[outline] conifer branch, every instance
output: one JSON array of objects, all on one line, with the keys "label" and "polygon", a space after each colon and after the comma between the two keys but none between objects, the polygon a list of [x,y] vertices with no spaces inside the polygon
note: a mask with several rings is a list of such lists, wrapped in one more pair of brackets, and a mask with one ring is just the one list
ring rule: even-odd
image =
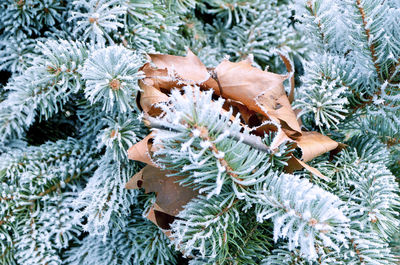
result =
[{"label": "conifer branch", "polygon": [[66,184],[67,184],[78,177],[79,176],[78,174],[74,174],[73,176],[67,178],[63,181],[62,180],[58,182],[54,185],[42,192],[37,195],[41,197],[42,197],[56,190],[61,187],[61,182],[64,182]]},{"label": "conifer branch", "polygon": [[[362,20],[363,27],[364,31],[365,31],[367,44],[371,53],[372,62],[373,62],[378,77],[381,78],[380,72],[380,68],[378,62],[378,58],[376,54],[375,45],[373,41],[371,41],[371,34],[367,24],[367,19],[364,8],[363,7],[361,3],[361,0],[356,0],[357,7],[360,13]],[[380,92],[379,90],[378,95]]]},{"label": "conifer branch", "polygon": [[[250,146],[257,150],[259,150],[268,153],[272,153],[271,149],[266,145],[262,142],[261,138],[257,136],[249,134],[238,133],[229,131],[229,133],[226,137],[230,138],[239,142],[240,141],[245,144]],[[179,131],[171,127],[168,127],[164,124],[160,122],[156,119],[151,117],[146,117],[144,122],[148,126],[152,128],[157,129],[175,132]]]},{"label": "conifer branch", "polygon": [[325,35],[322,29],[322,25],[321,24],[320,19],[317,14],[316,10],[314,10],[314,8],[312,4],[312,0],[308,0],[307,3],[307,5],[309,9],[309,11],[313,17],[317,20],[318,20],[317,26],[318,26],[319,31],[322,43],[325,43]]},{"label": "conifer branch", "polygon": [[[240,181],[242,181],[237,174],[233,173],[233,169],[232,168],[226,160],[222,157],[220,157],[220,152],[216,146],[212,141],[216,140],[214,139],[212,139],[209,134],[207,129],[208,128],[195,126],[195,128],[199,130],[200,132],[200,138],[211,143],[209,149],[210,150],[216,154],[220,163],[225,169],[226,171],[231,177]],[[243,185],[239,184],[239,186],[243,187]]]},{"label": "conifer branch", "polygon": [[364,260],[362,256],[361,258],[361,251],[357,248],[357,244],[355,243],[354,239],[350,239],[350,241],[355,252],[360,262],[363,263]]},{"label": "conifer branch", "polygon": [[[4,0],[0,5],[0,70],[10,72],[8,83],[0,84],[0,252],[0,264],[66,264],[70,265],[163,264],[178,264],[177,253],[169,247],[171,243],[191,257],[190,264],[353,264],[364,263],[391,265],[399,261],[388,242],[397,240],[400,224],[398,213],[400,199],[396,177],[400,171],[400,109],[399,105],[400,39],[399,0],[291,0],[287,1],[243,0],[173,0],[169,1],[81,0],[60,1],[46,0]],[[319,131],[347,144],[347,148],[329,159],[322,155],[310,162],[332,181],[313,184],[308,176],[282,173],[292,166],[288,158],[293,149],[285,144],[270,150],[277,134],[271,133],[258,137],[244,123],[261,124],[272,114],[284,120],[290,109],[280,103],[270,111],[265,111],[273,101],[282,103],[267,82],[261,82],[234,63],[253,54],[252,67],[269,70],[267,75],[280,72],[282,66],[278,56],[281,52],[295,59],[296,68],[305,70],[294,104],[301,112],[300,137],[288,136],[301,145],[308,145],[305,131]],[[154,196],[122,188],[140,169],[141,164],[127,160],[125,151],[149,133],[141,124],[136,102],[146,111],[155,105],[164,114],[154,118],[145,116],[144,121],[153,132],[151,155],[160,167],[170,170],[178,180],[171,187],[162,184],[163,192],[156,191],[157,210],[169,208],[158,204],[164,195],[184,208],[168,209],[175,214],[167,237],[157,226],[143,218],[143,209],[154,203]],[[68,122],[68,129],[61,133],[77,138],[41,144],[44,140],[56,139],[63,127],[53,126],[39,131],[41,140],[36,139],[36,130],[55,122]],[[248,109],[235,107],[227,111],[223,100],[235,94]],[[176,189],[186,189],[196,194],[187,204]],[[138,81],[150,77],[154,90],[145,91]],[[189,57],[180,57],[187,46],[194,52]],[[154,172],[143,170],[143,179],[152,178]],[[224,55],[229,56],[231,63],[219,66]],[[153,54],[146,69],[144,54]],[[153,181],[165,180],[165,173]],[[314,145],[309,152],[320,153]],[[296,127],[297,116],[290,117]],[[168,97],[170,104],[160,104]]]}]

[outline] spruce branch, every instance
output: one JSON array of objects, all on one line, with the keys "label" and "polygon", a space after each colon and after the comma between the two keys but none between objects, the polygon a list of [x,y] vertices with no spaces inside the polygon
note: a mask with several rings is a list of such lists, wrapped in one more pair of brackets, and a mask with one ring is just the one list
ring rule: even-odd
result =
[{"label": "spruce branch", "polygon": [[[261,138],[255,135],[250,134],[246,134],[238,132],[228,131],[227,133],[227,137],[232,139],[238,142],[241,142],[252,147],[252,148],[268,153],[272,153],[272,150],[263,142]],[[148,116],[144,118],[144,123],[151,128],[169,131],[173,132],[177,132],[179,131],[172,127],[169,127],[165,124],[161,122],[158,119]]]},{"label": "spruce branch", "polygon": [[357,248],[357,244],[356,244],[354,239],[350,239],[350,241],[354,250],[357,255],[358,259],[359,259],[360,263],[363,263],[364,260],[362,256],[361,255],[361,251]]},{"label": "spruce branch", "polygon": [[36,48],[40,51],[40,55],[34,58],[30,67],[23,71],[20,75],[13,77],[6,87],[10,91],[6,100],[0,103],[0,139],[5,140],[9,140],[15,138],[21,138],[27,128],[32,125],[37,115],[41,118],[47,119],[59,111],[72,95],[81,89],[80,75],[75,71],[81,66],[88,55],[87,47],[83,43],[63,40],[57,41],[53,40],[49,40],[44,43],[39,42]]},{"label": "spruce branch", "polygon": [[111,46],[94,51],[89,58],[85,62],[80,72],[84,81],[86,86],[85,93],[86,98],[93,104],[101,104],[106,112],[113,112],[115,107],[122,113],[133,109],[134,94],[141,89],[137,85],[138,80],[142,78],[142,74],[139,70],[143,60],[140,55],[128,49],[121,46]]},{"label": "spruce branch", "polygon": [[[249,130],[242,131],[243,127],[237,117],[231,122],[231,112],[223,111],[223,99],[212,101],[212,91],[200,92],[199,88],[186,86],[185,95],[181,95],[176,89],[172,91],[170,103],[158,105],[164,113],[153,125],[165,129],[158,130],[154,137],[153,146],[164,146],[154,152],[152,158],[158,163],[177,171],[177,175],[186,177],[179,181],[184,185],[192,185],[201,192],[206,192],[208,197],[219,194],[224,186],[229,186],[229,182],[238,187],[253,185],[265,179],[264,172],[271,167],[271,153],[252,148],[249,144],[251,139],[245,145],[242,135],[249,134]],[[209,164],[205,171],[203,165],[207,160]],[[235,190],[240,198],[239,190]],[[266,145],[261,145],[264,151]],[[255,140],[258,145],[260,140]],[[147,122],[153,123],[153,119]]]},{"label": "spruce branch", "polygon": [[[125,265],[176,264],[180,262],[170,245],[190,256],[189,265],[220,264],[289,264],[354,265],[358,264],[391,265],[398,263],[398,248],[400,196],[396,176],[400,175],[400,74],[400,4],[398,0],[249,0],[67,0],[2,0],[0,4],[0,70],[11,71],[8,83],[0,87],[0,264],[43,265]],[[158,171],[167,171],[154,181],[171,180],[173,188],[193,189],[201,194],[186,205],[167,233],[173,242],[156,226],[143,217],[148,211],[140,211],[162,198],[123,188],[130,177],[137,174],[141,164],[128,161],[125,151],[149,132],[140,123],[135,101],[137,93],[141,93],[140,105],[163,112],[158,118],[146,117],[142,119],[153,132],[151,157],[162,169],[142,174],[143,181]],[[311,185],[309,177],[298,171],[293,175],[282,173],[293,165],[288,159],[293,150],[285,143],[272,150],[279,138],[273,130],[262,136],[268,115],[283,114],[276,122],[291,120],[302,137],[318,129],[336,141],[346,142],[348,148],[328,159],[326,154],[309,161],[330,179]],[[257,82],[241,71],[228,75],[217,66],[224,55],[230,55],[232,63],[225,63],[229,71],[240,64],[232,62],[253,54],[252,66],[280,73],[285,70],[277,55],[281,52],[289,54],[299,71],[304,70],[294,103],[301,111],[301,124],[289,105],[278,104],[265,111],[266,106],[286,98],[284,89],[279,95],[265,82]],[[37,127],[68,115],[77,138],[34,146],[28,144]],[[144,77],[139,70],[152,72],[149,84],[165,96],[149,95],[136,83]],[[188,46],[204,65],[193,59],[182,67],[179,57]],[[210,75],[189,84],[197,64]],[[239,93],[241,98],[224,102],[207,89],[219,90],[222,99]],[[145,52],[157,58],[141,69]],[[164,195],[179,199],[173,189],[166,188]],[[184,85],[201,85],[201,92]],[[302,154],[318,153],[314,146]],[[301,144],[297,136],[289,135],[295,142]],[[166,99],[168,103],[153,105]],[[233,117],[237,111],[243,116]]]},{"label": "spruce branch", "polygon": [[317,26],[320,34],[321,40],[321,41],[324,45],[325,42],[326,44],[325,35],[322,29],[321,19],[319,18],[314,6],[312,0],[308,0],[306,6],[307,4],[308,9],[311,14],[315,19],[316,22],[317,20]]},{"label": "spruce branch", "polygon": [[296,176],[270,172],[266,183],[256,189],[254,194],[248,194],[255,205],[255,210],[258,222],[271,218],[274,223],[273,238],[276,243],[279,238],[288,238],[288,250],[293,250],[299,247],[302,255],[309,259],[314,260],[319,256],[314,246],[320,242],[325,247],[338,251],[340,245],[344,243],[349,230],[349,220],[344,214],[342,208],[344,202],[336,196],[310,183],[305,179],[300,179]]},{"label": "spruce branch", "polygon": [[361,0],[356,0],[356,4],[361,16],[363,29],[364,29],[366,37],[366,41],[368,45],[369,49],[371,53],[371,58],[376,70],[377,77],[381,77],[380,72],[380,68],[378,63],[378,59],[376,54],[374,41],[371,38],[370,27],[369,25],[368,27],[366,14],[363,6],[361,2]]}]

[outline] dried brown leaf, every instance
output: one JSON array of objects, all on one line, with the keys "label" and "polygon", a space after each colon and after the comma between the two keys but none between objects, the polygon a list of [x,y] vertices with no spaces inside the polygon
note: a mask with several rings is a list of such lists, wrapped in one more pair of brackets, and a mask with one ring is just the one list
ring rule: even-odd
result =
[{"label": "dried brown leaf", "polygon": [[305,162],[312,160],[312,159],[325,153],[331,151],[335,149],[339,146],[338,142],[331,139],[329,137],[313,131],[314,132],[302,132],[302,135],[296,139],[297,146],[302,150],[302,155],[301,159]]},{"label": "dried brown leaf", "polygon": [[142,186],[146,192],[154,192],[157,194],[156,201],[157,204],[163,212],[174,216],[177,215],[184,205],[197,195],[197,192],[188,187],[182,186],[177,182],[185,177],[171,176],[167,177],[167,175],[172,173],[172,172],[149,166],[145,166],[143,173],[143,182]]},{"label": "dried brown leaf", "polygon": [[285,55],[281,53],[280,52],[280,56],[285,65],[290,77],[290,88],[291,86],[290,92],[288,98],[290,103],[292,103],[294,100],[295,85],[294,66],[291,60]]},{"label": "dried brown leaf", "polygon": [[156,69],[152,68],[151,70],[147,67],[141,70],[145,71],[146,77],[150,77],[152,78],[157,77],[157,79],[164,79],[163,82],[159,82],[163,88],[168,89],[175,87],[170,85],[175,82],[183,83],[187,85],[201,84],[208,80],[210,76],[207,69],[197,56],[193,54],[189,49],[186,56],[186,57],[170,55],[158,54],[149,54],[151,61],[156,67]]},{"label": "dried brown leaf", "polygon": [[145,82],[141,80],[140,82],[139,80],[139,85],[143,91],[140,96],[140,105],[145,113],[151,116],[155,117],[160,115],[161,114],[161,110],[157,107],[154,105],[161,102],[167,102],[170,98],[165,94],[160,91],[153,86],[152,85],[148,85],[149,82]]},{"label": "dried brown leaf", "polygon": [[178,84],[178,80],[174,77],[170,76],[167,69],[158,69],[153,67],[150,63],[146,63],[140,70],[144,72],[146,78],[144,79],[147,84],[148,85],[152,86],[158,89],[165,88],[169,90],[169,89],[182,86],[182,84]]},{"label": "dried brown leaf", "polygon": [[128,189],[138,189],[142,187],[143,179],[143,174],[144,168],[143,168],[138,172],[126,183],[125,188]]},{"label": "dried brown leaf", "polygon": [[294,109],[294,111],[297,117],[297,120],[301,128],[303,126],[302,121],[300,116],[299,118],[299,114],[301,111],[301,109]]},{"label": "dried brown leaf", "polygon": [[171,234],[169,230],[170,229],[170,225],[175,219],[175,217],[162,212],[156,209],[160,208],[155,203],[150,209],[146,218],[162,229],[165,234],[169,237]]},{"label": "dried brown leaf", "polygon": [[177,215],[184,205],[188,203],[191,199],[195,197],[198,193],[189,187],[182,186],[177,182],[185,177],[179,176],[166,176],[172,173],[171,171],[161,169],[147,165],[139,172],[132,177],[128,182],[126,186],[128,188],[144,188],[146,193],[152,192],[156,192],[156,198],[157,210],[173,216]]},{"label": "dried brown leaf", "polygon": [[291,155],[291,157],[288,161],[288,166],[285,167],[285,171],[288,173],[292,173],[297,170],[303,169],[303,168],[310,172],[314,175],[326,181],[329,181],[329,179],[325,176],[317,169],[308,165],[304,162]]},{"label": "dried brown leaf", "polygon": [[293,140],[287,136],[285,132],[283,130],[279,130],[272,142],[270,147],[273,151],[274,150],[279,147],[282,143],[287,142],[293,142]]},{"label": "dried brown leaf", "polygon": [[238,101],[227,99],[224,104],[224,108],[227,109],[232,108],[233,110],[233,116],[236,116],[237,113],[240,113],[240,115],[245,123],[250,126],[249,123],[251,122],[250,119],[256,114],[254,111],[250,110],[244,105]]},{"label": "dried brown leaf", "polygon": [[232,99],[241,102],[251,110],[258,112],[268,117],[276,122],[285,121],[292,130],[301,133],[300,128],[295,114],[286,95],[283,85],[286,76],[276,74],[261,70],[252,66],[248,60],[235,63],[224,60],[215,70],[219,87],[220,93],[223,97]]},{"label": "dried brown leaf", "polygon": [[155,167],[158,167],[151,158],[150,153],[151,147],[152,149],[152,143],[151,145],[150,141],[153,137],[153,133],[150,133],[149,135],[145,137],[145,138],[128,149],[128,157],[129,159],[139,161]]}]

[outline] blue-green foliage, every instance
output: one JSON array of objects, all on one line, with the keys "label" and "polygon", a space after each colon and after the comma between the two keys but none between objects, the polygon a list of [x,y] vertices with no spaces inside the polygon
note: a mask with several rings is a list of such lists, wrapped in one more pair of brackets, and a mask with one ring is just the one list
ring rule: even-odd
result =
[{"label": "blue-green foliage", "polygon": [[[159,124],[174,131],[162,130],[157,131],[154,141],[155,145],[164,146],[154,153],[157,162],[164,167],[177,170],[179,175],[188,176],[180,182],[184,185],[192,185],[202,193],[207,193],[208,198],[214,195],[219,195],[224,185],[238,187],[253,185],[266,179],[264,173],[270,168],[269,155],[261,151],[252,149],[247,145],[232,139],[227,139],[230,134],[237,134],[241,132],[240,120],[237,118],[230,122],[232,111],[221,114],[224,100],[212,101],[212,91],[200,92],[199,87],[184,87],[185,95],[181,95],[177,90],[172,91],[171,98],[171,105],[160,105],[166,115],[159,119]],[[250,135],[247,129],[244,135]],[[179,147],[176,142],[182,143]]]},{"label": "blue-green foliage", "polygon": [[126,9],[120,5],[121,0],[95,0],[85,1],[77,0],[72,3],[74,7],[74,11],[70,11],[72,16],[67,20],[74,21],[76,26],[72,34],[81,35],[84,41],[89,40],[93,43],[97,43],[103,46],[106,40],[111,43],[113,43],[110,33],[117,32],[118,28],[121,28]]},{"label": "blue-green foliage", "polygon": [[[9,265],[58,264],[178,264],[182,262],[173,248],[189,259],[189,264],[355,264],[394,264],[399,261],[391,246],[399,245],[399,188],[395,178],[400,176],[400,33],[400,2],[396,0],[209,0],[5,0],[0,2],[0,70],[9,72],[12,76],[0,86],[0,263]],[[232,62],[253,57],[255,66],[281,73],[287,72],[278,56],[282,52],[295,61],[296,73],[305,73],[297,82],[294,107],[298,109],[305,129],[317,130],[349,145],[347,149],[334,156],[323,155],[311,162],[330,180],[317,182],[301,172],[294,175],[284,173],[291,147],[284,143],[274,152],[257,150],[242,139],[251,136],[251,129],[241,124],[239,117],[232,117],[232,111],[223,109],[223,100],[194,86],[171,91],[171,102],[159,105],[165,114],[156,119],[158,127],[153,144],[159,147],[154,154],[155,162],[183,177],[180,184],[199,190],[200,195],[187,204],[171,224],[170,239],[156,226],[144,218],[155,196],[125,189],[127,182],[143,165],[127,159],[127,150],[150,132],[141,123],[142,116],[137,107],[138,81],[144,76],[140,69],[146,61],[146,53],[184,54],[189,47],[209,67],[215,66],[227,55]],[[269,146],[275,138],[273,133],[257,139]],[[70,130],[50,122],[60,119],[76,129]],[[63,139],[47,143],[55,130],[60,131]]]},{"label": "blue-green foliage", "polygon": [[144,220],[137,208],[123,220],[119,227],[114,228],[110,232],[105,241],[103,241],[101,236],[90,235],[79,241],[73,242],[78,245],[65,253],[65,264],[78,265],[106,264],[110,265],[151,264],[176,264],[176,255],[168,246],[168,239],[159,228],[147,220]]},{"label": "blue-green foliage", "polygon": [[[398,109],[399,97],[399,83],[398,85],[400,51],[398,45],[400,39],[395,29],[399,24],[398,16],[399,12],[398,2],[392,1],[377,1],[369,0],[333,2],[325,0],[303,1],[298,0],[296,16],[303,22],[302,24],[316,43],[312,60],[314,61],[305,64],[304,87],[300,89],[302,104],[300,104],[305,113],[312,113],[316,116],[315,125],[329,127],[339,122],[347,117],[352,118],[354,111],[362,106],[371,104],[387,113]],[[325,91],[329,84],[332,84],[336,92],[332,94],[336,100],[326,107],[327,99],[321,96],[321,86]],[[374,108],[365,108],[363,112],[372,117]],[[332,113],[339,120],[332,119]],[[328,118],[318,120],[318,116]],[[350,104],[345,104],[347,100]],[[388,121],[392,120],[391,116]]]},{"label": "blue-green foliage", "polygon": [[139,90],[138,81],[142,75],[138,70],[144,60],[138,55],[125,48],[116,46],[106,48],[95,51],[85,63],[81,71],[83,80],[85,80],[85,97],[93,104],[100,102],[103,106],[103,111],[112,112],[115,107],[121,112],[131,111],[134,106],[134,94]]},{"label": "blue-green foliage", "polygon": [[41,146],[22,148],[15,147],[0,156],[0,177],[1,181],[0,194],[1,206],[0,210],[1,228],[0,232],[2,256],[1,260],[2,264],[59,264],[61,250],[69,245],[70,240],[80,235],[80,228],[73,223],[76,214],[71,201],[77,196],[77,191],[82,189],[84,180],[92,174],[95,166],[94,161],[94,150],[86,144],[73,139],[59,140],[54,143],[49,142]]},{"label": "blue-green foliage", "polygon": [[68,100],[70,95],[77,92],[81,89],[81,80],[80,75],[77,71],[88,55],[86,46],[79,42],[59,41],[50,40],[44,43],[38,42],[37,47],[40,51],[40,55],[34,58],[32,65],[23,72],[23,74],[14,77],[8,83],[4,90],[9,90],[8,98],[0,103],[0,132],[1,134],[0,139],[3,141],[11,138],[22,137],[25,131],[36,119],[41,118],[47,119],[59,111]]}]

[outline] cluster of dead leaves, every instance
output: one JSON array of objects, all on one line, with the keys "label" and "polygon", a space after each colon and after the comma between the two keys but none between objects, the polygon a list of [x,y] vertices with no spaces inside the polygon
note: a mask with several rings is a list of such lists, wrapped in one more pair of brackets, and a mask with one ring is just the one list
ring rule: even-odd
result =
[{"label": "cluster of dead leaves", "polygon": [[[341,144],[317,132],[302,131],[301,124],[291,106],[294,89],[293,75],[291,75],[291,91],[288,97],[284,89],[283,83],[290,75],[281,75],[261,70],[253,66],[250,59],[236,63],[225,60],[215,68],[206,68],[196,55],[189,51],[185,57],[157,54],[149,54],[149,61],[141,69],[146,77],[138,82],[143,91],[137,96],[138,104],[147,115],[157,118],[162,112],[155,104],[169,101],[169,93],[171,89],[178,88],[189,85],[196,85],[205,90],[212,89],[216,96],[223,97],[226,101],[224,107],[233,109],[241,114],[242,123],[252,128],[255,135],[262,136],[266,133],[275,132],[276,136],[270,148],[273,150],[283,143],[290,142],[303,152],[300,160],[291,153],[286,169],[288,173],[304,168],[321,178],[326,179],[318,170],[309,166],[305,163],[320,155],[330,151],[337,152],[342,148]],[[151,157],[153,147],[151,141],[155,132],[151,134],[128,150],[128,158],[148,164],[127,183],[126,188],[144,188],[146,192],[155,192],[157,197],[155,203],[149,213],[148,218],[168,234],[169,225],[184,205],[198,194],[190,188],[181,186],[175,182],[181,177],[167,177],[171,172],[160,169],[153,161]],[[291,65],[285,56],[281,56],[289,72],[293,72]]]}]

